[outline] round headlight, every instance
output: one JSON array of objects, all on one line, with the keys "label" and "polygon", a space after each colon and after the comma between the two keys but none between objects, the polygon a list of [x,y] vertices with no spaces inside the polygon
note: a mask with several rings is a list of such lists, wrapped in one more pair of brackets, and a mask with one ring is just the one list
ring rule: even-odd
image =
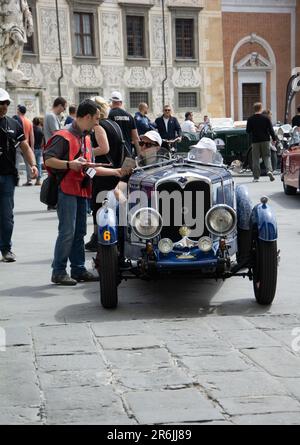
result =
[{"label": "round headlight", "polygon": [[213,246],[213,242],[212,242],[211,238],[207,237],[203,237],[199,240],[198,245],[199,249],[204,252],[206,253],[210,252]]},{"label": "round headlight", "polygon": [[160,252],[164,254],[166,254],[170,253],[173,249],[173,243],[171,239],[164,238],[159,241],[158,247]]},{"label": "round headlight", "polygon": [[151,208],[142,208],[135,212],[132,218],[131,223],[132,228],[134,233],[137,237],[142,239],[149,240],[159,235],[162,229],[162,219],[160,214],[155,210]]},{"label": "round headlight", "polygon": [[217,205],[209,210],[206,216],[206,225],[209,231],[213,234],[217,236],[224,236],[229,234],[235,229],[237,220],[236,212],[230,207],[226,205]]}]

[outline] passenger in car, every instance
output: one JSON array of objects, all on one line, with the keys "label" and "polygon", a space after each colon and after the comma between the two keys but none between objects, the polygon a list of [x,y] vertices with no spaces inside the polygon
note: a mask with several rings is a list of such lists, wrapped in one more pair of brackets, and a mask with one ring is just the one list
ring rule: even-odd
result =
[{"label": "passenger in car", "polygon": [[200,148],[202,152],[199,152],[201,159],[194,159],[200,161],[204,163],[213,163],[217,152],[217,149],[215,141],[209,138],[203,137],[197,144],[197,145],[191,147],[191,149],[196,148]]}]

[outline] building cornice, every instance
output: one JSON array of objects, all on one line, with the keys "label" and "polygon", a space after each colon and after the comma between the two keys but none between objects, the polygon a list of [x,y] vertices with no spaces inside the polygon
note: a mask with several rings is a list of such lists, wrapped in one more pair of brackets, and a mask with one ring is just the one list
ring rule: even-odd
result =
[{"label": "building cornice", "polygon": [[144,8],[149,8],[149,9],[156,5],[154,0],[118,0],[118,2],[117,2],[120,7],[129,8],[129,7]]},{"label": "building cornice", "polygon": [[222,0],[222,11],[225,12],[261,12],[282,13],[289,12],[296,8],[296,0],[251,0],[251,3],[247,0]]},{"label": "building cornice", "polygon": [[75,8],[80,6],[80,7],[88,5],[99,6],[105,1],[103,0],[66,0],[66,1],[71,7]]}]

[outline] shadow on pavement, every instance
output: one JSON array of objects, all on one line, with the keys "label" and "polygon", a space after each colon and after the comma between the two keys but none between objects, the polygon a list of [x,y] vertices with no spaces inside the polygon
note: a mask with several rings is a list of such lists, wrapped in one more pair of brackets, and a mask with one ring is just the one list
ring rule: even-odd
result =
[{"label": "shadow on pavement", "polygon": [[134,288],[131,282],[122,284],[119,290],[119,307],[114,310],[105,310],[100,303],[100,292],[92,284],[84,290],[84,297],[91,302],[68,306],[56,313],[56,320],[64,319],[68,322],[100,322],[143,319],[199,318],[214,314],[219,315],[238,315],[247,316],[265,314],[270,308],[258,306],[254,297],[241,299],[220,301],[218,295],[218,301],[212,302],[212,300],[221,289],[223,281],[216,282],[212,280],[185,282],[176,282],[169,280],[155,282],[134,282]]},{"label": "shadow on pavement", "polygon": [[292,210],[294,210],[299,209],[300,205],[300,194],[299,194],[292,196],[285,195],[283,191],[282,193],[279,192],[273,194],[269,194],[269,198],[274,201],[280,206],[287,209]]},{"label": "shadow on pavement", "polygon": [[51,285],[37,286],[22,286],[13,288],[3,289],[0,292],[0,296],[19,297],[42,298],[54,297],[58,294],[54,292],[51,292],[51,289],[53,289],[53,285],[49,284]]},{"label": "shadow on pavement", "polygon": [[47,213],[56,215],[56,212],[50,212],[45,208],[44,210],[34,211],[30,210],[22,211],[14,211],[14,215],[38,215]]}]

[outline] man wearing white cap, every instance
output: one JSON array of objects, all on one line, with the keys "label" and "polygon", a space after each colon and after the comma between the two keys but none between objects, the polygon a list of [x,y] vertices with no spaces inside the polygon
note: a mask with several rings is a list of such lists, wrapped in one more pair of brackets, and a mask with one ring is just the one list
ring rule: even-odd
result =
[{"label": "man wearing white cap", "polygon": [[139,142],[140,150],[140,154],[138,160],[139,165],[142,166],[150,165],[155,163],[159,156],[169,157],[169,153],[167,149],[161,147],[163,141],[159,133],[154,130],[151,130],[141,136],[141,140]]},{"label": "man wearing white cap", "polygon": [[20,146],[25,159],[28,163],[30,168],[32,177],[35,178],[39,175],[33,151],[31,149],[25,139],[22,128],[16,120],[6,116],[11,100],[7,91],[0,88],[0,249],[2,256],[4,262],[13,262],[17,260],[11,249],[12,245],[11,241],[14,224],[14,217],[13,213],[14,203],[14,192],[15,186],[18,180],[18,172],[15,165],[16,161],[16,148]]},{"label": "man wearing white cap", "polygon": [[112,92],[110,100],[111,104],[111,110],[109,114],[109,119],[113,120],[118,124],[122,131],[125,145],[128,156],[133,156],[132,143],[134,144],[137,154],[139,154],[139,136],[137,130],[135,121],[132,115],[123,109],[123,99],[121,93],[117,91]]}]

